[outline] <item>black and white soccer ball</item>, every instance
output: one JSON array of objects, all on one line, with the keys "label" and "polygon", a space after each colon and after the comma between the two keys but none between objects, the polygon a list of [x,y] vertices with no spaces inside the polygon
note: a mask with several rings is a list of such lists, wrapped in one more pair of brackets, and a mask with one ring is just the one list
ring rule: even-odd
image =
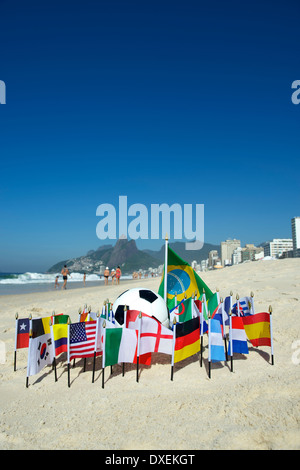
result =
[{"label": "black and white soccer ball", "polygon": [[132,288],[122,293],[115,301],[113,305],[113,310],[116,322],[121,326],[124,324],[124,307],[127,306],[127,310],[136,310],[154,317],[161,322],[164,326],[169,327],[168,309],[167,308],[164,299],[160,295],[149,289],[139,288]]}]

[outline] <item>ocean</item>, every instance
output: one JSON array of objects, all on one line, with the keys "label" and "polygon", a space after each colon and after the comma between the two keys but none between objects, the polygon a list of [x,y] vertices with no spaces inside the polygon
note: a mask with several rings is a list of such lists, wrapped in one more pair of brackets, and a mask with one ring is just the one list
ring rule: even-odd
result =
[{"label": "ocean", "polygon": [[[54,274],[48,274],[28,272],[24,273],[0,273],[0,295],[11,295],[24,294],[38,292],[47,292],[54,291],[61,288],[63,284],[62,275],[58,273]],[[68,276],[67,289],[84,288],[83,279],[83,274],[79,273],[71,273],[71,276]],[[86,274],[86,287],[100,286],[104,284],[104,277],[96,274]],[[55,279],[57,275],[59,275],[58,288],[55,289]],[[123,276],[123,274],[121,279],[131,279],[131,276]],[[109,279],[109,284],[111,284],[111,279]]]}]

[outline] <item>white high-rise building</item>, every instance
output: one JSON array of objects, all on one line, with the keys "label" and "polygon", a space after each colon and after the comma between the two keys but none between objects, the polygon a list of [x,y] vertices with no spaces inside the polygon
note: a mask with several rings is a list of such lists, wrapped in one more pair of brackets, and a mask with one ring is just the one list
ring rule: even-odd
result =
[{"label": "white high-rise building", "polygon": [[290,251],[293,250],[293,243],[292,239],[274,239],[271,241],[267,242],[263,244],[264,251],[264,255],[266,256],[270,256],[276,258],[277,258]]},{"label": "white high-rise building", "polygon": [[293,250],[293,256],[296,257],[300,257],[300,217],[295,217],[291,220],[292,230]]}]

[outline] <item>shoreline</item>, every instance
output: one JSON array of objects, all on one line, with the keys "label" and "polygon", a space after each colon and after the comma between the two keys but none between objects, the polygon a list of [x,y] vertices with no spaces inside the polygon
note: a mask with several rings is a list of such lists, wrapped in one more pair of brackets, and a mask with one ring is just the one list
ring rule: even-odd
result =
[{"label": "shoreline", "polygon": [[[54,293],[62,290],[62,284],[61,280],[57,288],[54,287],[54,283],[42,283],[36,282],[20,284],[0,284],[0,298],[8,296],[15,296],[31,294],[40,293]],[[106,287],[104,283],[104,279],[93,281],[86,281],[86,285],[84,287],[83,281],[68,281],[66,290],[72,290],[87,289],[93,287]],[[128,277],[120,280],[120,283],[135,281],[137,281],[133,279]],[[117,284],[112,285],[110,279],[107,288],[117,286]],[[150,278],[153,279],[161,279],[157,277],[158,278]],[[142,282],[144,279],[141,279]]]}]

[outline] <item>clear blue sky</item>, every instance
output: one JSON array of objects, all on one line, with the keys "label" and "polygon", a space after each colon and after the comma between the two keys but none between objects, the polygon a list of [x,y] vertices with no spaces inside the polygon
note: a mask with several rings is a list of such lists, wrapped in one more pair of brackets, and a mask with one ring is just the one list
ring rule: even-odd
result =
[{"label": "clear blue sky", "polygon": [[[116,204],[119,195],[128,195],[128,204],[142,203],[150,207],[151,203],[203,203],[205,207],[205,241],[216,244],[229,237],[241,239],[242,244],[259,242],[276,237],[291,237],[291,218],[299,214],[300,107],[291,102],[291,83],[300,78],[300,51],[299,2],[250,1],[130,1],[8,1],[0,1],[1,18],[0,41],[1,46],[0,77],[6,84],[6,105],[0,105],[0,154],[1,158],[0,213],[0,271],[43,271],[59,260],[81,255],[102,244],[96,235],[96,207],[102,203]],[[150,249],[151,243],[139,242],[138,247]]]}]

